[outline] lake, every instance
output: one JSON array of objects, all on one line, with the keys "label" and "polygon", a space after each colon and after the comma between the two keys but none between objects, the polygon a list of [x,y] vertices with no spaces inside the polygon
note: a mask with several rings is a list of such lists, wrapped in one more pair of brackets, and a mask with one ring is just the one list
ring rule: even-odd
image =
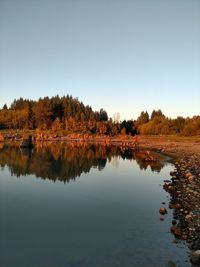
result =
[{"label": "lake", "polygon": [[170,232],[172,217],[172,211],[168,210],[168,214],[163,217],[164,221],[160,220],[159,208],[163,205],[168,208],[169,196],[162,188],[165,179],[169,179],[169,173],[175,168],[171,163],[163,162],[150,164],[143,161],[139,153],[114,147],[90,144],[53,144],[38,144],[33,150],[10,146],[0,147],[0,265],[4,267],[120,267],[132,266],[155,267],[191,266],[188,260],[188,249],[183,243],[173,244],[174,237]]}]

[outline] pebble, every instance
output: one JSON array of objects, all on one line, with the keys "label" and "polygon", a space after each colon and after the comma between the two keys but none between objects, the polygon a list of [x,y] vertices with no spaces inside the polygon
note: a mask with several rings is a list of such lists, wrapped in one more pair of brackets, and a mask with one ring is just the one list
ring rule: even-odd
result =
[{"label": "pebble", "polygon": [[185,216],[185,221],[190,222],[193,220],[193,216],[189,214]]},{"label": "pebble", "polygon": [[172,220],[172,225],[176,225],[177,223],[177,221],[176,220]]},{"label": "pebble", "polygon": [[161,207],[159,211],[159,213],[163,215],[167,213],[167,211],[165,207]]}]

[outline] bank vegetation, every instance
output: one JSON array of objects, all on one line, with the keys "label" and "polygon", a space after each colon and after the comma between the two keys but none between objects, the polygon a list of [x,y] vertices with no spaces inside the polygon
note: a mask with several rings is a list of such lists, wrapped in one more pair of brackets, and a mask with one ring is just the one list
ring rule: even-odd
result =
[{"label": "bank vegetation", "polygon": [[200,115],[190,118],[186,118],[179,116],[174,119],[169,118],[164,115],[161,110],[155,110],[149,115],[147,111],[142,111],[139,117],[135,120],[131,120],[117,121],[109,118],[107,113],[103,108],[98,111],[94,111],[90,106],[85,105],[76,98],[68,95],[62,97],[56,96],[51,98],[47,97],[41,98],[37,101],[21,98],[15,99],[9,107],[5,104],[0,111],[0,130],[33,130],[50,131],[48,130],[65,132],[65,134],[80,133],[84,134],[101,135],[115,136],[120,134],[125,135],[134,135],[138,134],[147,135],[180,135],[185,136],[200,135]]}]

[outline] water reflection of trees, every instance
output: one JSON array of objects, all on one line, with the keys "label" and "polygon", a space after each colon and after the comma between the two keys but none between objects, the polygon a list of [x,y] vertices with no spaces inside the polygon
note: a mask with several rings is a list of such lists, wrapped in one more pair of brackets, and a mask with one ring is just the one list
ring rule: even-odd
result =
[{"label": "water reflection of trees", "polygon": [[106,165],[107,161],[110,161],[114,158],[119,157],[125,159],[135,160],[142,170],[150,166],[152,171],[156,171],[159,172],[164,165],[160,162],[149,163],[145,162],[138,152],[127,150],[123,150],[119,147],[115,146],[107,146],[99,144],[75,143],[66,144],[56,143],[39,144],[39,142],[33,150],[29,149],[20,149],[19,147],[5,146],[0,150],[0,166],[3,167],[7,165],[12,175],[18,176],[34,174],[37,177],[44,179],[49,179],[53,181],[59,180],[64,182],[68,182],[72,179],[73,181],[83,173],[88,173],[93,168],[97,168],[100,172]]}]

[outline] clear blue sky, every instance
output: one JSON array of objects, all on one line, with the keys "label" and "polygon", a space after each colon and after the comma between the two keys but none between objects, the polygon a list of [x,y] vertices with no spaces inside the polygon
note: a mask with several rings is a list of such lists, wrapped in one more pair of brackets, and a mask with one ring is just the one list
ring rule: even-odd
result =
[{"label": "clear blue sky", "polygon": [[200,114],[200,0],[194,0],[41,0],[0,0],[0,108],[6,103],[10,105],[14,98],[21,97],[35,99],[45,96],[71,94],[98,111],[102,107],[106,110],[111,118],[115,112],[121,113],[121,118],[136,118],[142,110],[147,110],[150,114],[153,109],[161,108],[165,115],[172,117],[179,115],[191,116]]}]

